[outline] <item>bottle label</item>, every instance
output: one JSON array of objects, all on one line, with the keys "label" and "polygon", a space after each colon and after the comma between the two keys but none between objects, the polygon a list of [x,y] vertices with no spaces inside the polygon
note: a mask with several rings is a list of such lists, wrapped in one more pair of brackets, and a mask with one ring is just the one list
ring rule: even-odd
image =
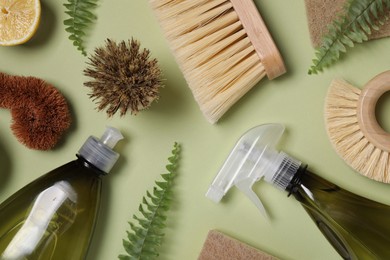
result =
[{"label": "bottle label", "polygon": [[8,259],[21,259],[32,254],[48,236],[51,222],[57,218],[57,212],[61,206],[67,206],[63,204],[75,205],[77,201],[77,195],[71,186],[66,181],[60,181],[45,190],[38,195],[26,219],[1,256],[1,259],[7,260]]}]

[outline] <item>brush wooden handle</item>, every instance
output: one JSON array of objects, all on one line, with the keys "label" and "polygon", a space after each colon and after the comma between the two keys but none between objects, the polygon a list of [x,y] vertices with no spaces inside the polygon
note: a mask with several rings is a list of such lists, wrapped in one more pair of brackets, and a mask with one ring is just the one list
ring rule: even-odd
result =
[{"label": "brush wooden handle", "polygon": [[266,26],[253,1],[249,0],[230,0],[247,34],[260,58],[263,64],[268,78],[271,79],[275,78],[285,73],[286,69],[282,58]]},{"label": "brush wooden handle", "polygon": [[390,71],[386,71],[378,75],[368,82],[362,91],[359,101],[357,114],[358,116],[358,121],[361,129],[364,134],[370,142],[383,151],[390,152],[390,133],[386,132],[379,124],[376,118],[375,111],[377,102],[382,95],[388,91],[390,91]]}]

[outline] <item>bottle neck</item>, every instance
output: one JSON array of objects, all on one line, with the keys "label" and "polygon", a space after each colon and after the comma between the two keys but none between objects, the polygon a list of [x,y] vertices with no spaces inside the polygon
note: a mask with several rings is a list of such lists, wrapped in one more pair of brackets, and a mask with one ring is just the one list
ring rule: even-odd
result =
[{"label": "bottle neck", "polygon": [[89,162],[82,156],[78,154],[76,154],[77,160],[83,167],[87,168],[92,171],[96,173],[98,175],[107,175],[107,173],[101,170]]},{"label": "bottle neck", "polygon": [[102,136],[103,141],[91,135],[78,151],[78,155],[86,160],[90,164],[97,168],[106,173],[110,172],[110,171],[116,162],[119,157],[119,154],[113,150],[111,146],[107,145],[108,144],[113,145],[110,140],[106,141],[107,137]]},{"label": "bottle neck", "polygon": [[288,196],[293,195],[297,193],[302,182],[302,177],[306,174],[307,170],[307,165],[301,165],[296,172],[292,178],[290,182],[287,186],[285,190],[288,192]]},{"label": "bottle neck", "polygon": [[289,190],[291,185],[295,182],[294,177],[295,179],[298,172],[299,174],[302,163],[298,160],[294,158],[283,152],[280,152],[270,160],[268,168],[264,177],[265,181],[282,190]]}]

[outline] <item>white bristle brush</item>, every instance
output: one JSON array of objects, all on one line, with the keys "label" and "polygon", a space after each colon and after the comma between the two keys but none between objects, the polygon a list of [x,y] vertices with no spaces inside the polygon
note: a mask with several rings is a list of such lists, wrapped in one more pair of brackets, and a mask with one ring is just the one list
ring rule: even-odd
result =
[{"label": "white bristle brush", "polygon": [[341,80],[335,80],[332,82],[328,92],[325,104],[325,118],[327,131],[330,139],[334,147],[340,156],[354,169],[364,175],[374,180],[386,183],[390,183],[390,133],[387,133],[379,124],[376,119],[375,110],[376,105],[380,97],[385,93],[390,90],[390,70],[378,75],[368,82],[363,90],[353,86],[345,81]]},{"label": "white bristle brush", "polygon": [[286,72],[282,58],[257,9],[252,0],[150,0],[151,6],[169,43],[176,60],[199,106],[207,120],[212,123],[216,123],[226,111],[266,75],[270,80]]}]

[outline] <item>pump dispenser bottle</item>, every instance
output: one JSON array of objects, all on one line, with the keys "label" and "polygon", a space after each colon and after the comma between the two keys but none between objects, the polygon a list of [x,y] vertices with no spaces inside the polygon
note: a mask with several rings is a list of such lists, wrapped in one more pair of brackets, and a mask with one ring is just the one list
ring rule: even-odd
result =
[{"label": "pump dispenser bottle", "polygon": [[88,138],[77,154],[77,159],[51,171],[27,185],[3,202],[0,206],[0,260],[36,259],[53,260],[69,259],[76,260],[85,258],[96,221],[100,202],[101,184],[101,177],[109,172],[120,155],[111,149],[123,138],[121,134],[117,129],[108,127],[100,140],[92,136]]},{"label": "pump dispenser bottle", "polygon": [[343,259],[390,259],[390,206],[376,202],[352,193],[308,171],[306,165],[284,153],[275,151],[275,146],[285,130],[281,124],[268,124],[256,127],[245,133],[237,143],[207,192],[206,196],[215,202],[219,202],[228,190],[234,185],[246,194],[265,216],[265,210],[260,200],[252,190],[252,185],[262,179],[287,192],[299,201],[324,235]]}]

